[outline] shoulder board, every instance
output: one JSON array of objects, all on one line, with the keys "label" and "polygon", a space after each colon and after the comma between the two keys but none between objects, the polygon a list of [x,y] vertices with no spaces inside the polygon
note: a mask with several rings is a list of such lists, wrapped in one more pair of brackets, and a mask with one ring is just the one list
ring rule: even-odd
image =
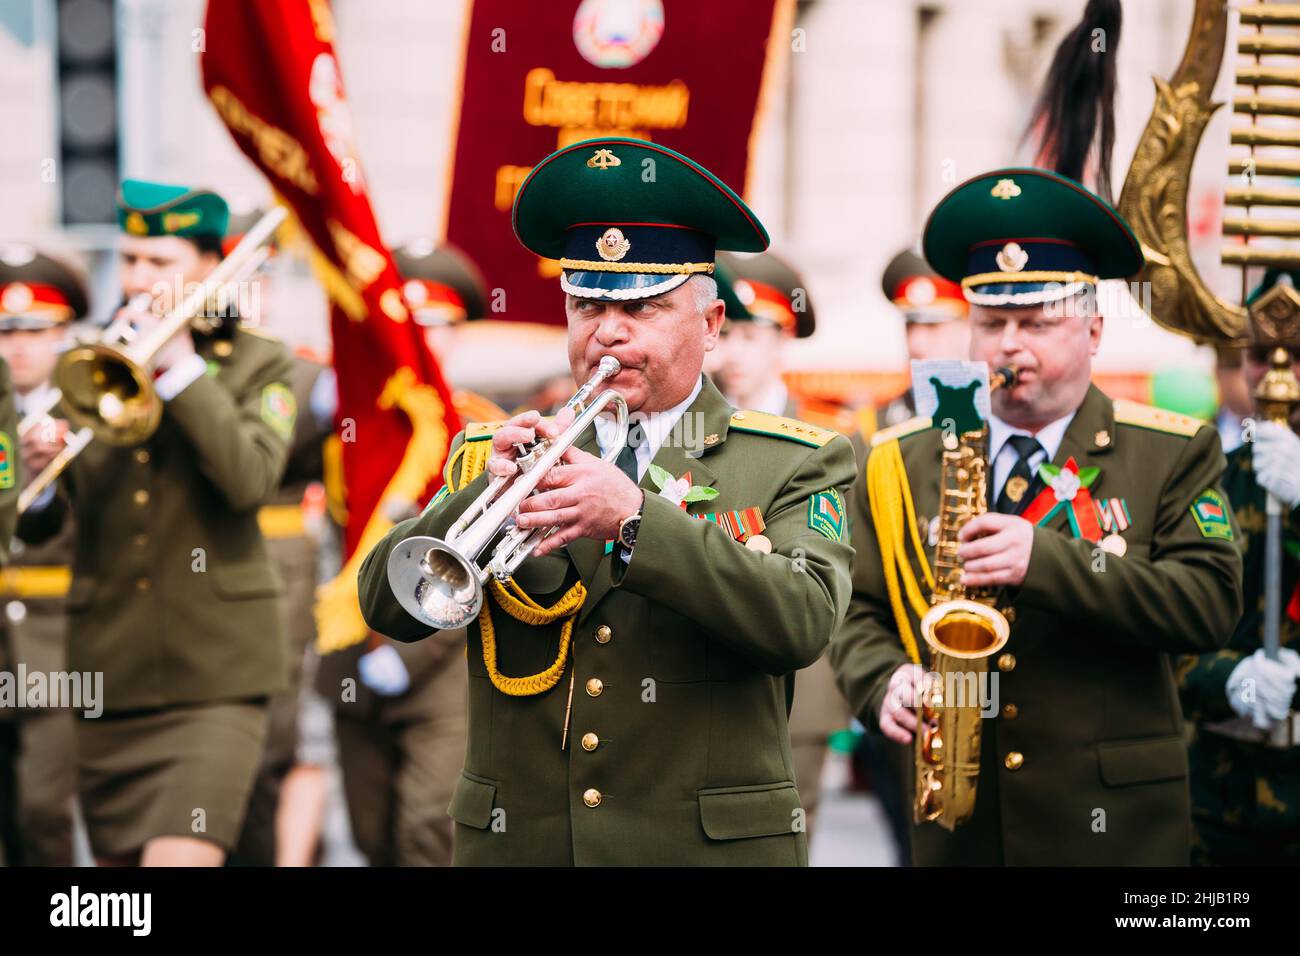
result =
[{"label": "shoulder board", "polygon": [[[481,441],[489,438],[506,423],[506,419],[485,422],[469,422],[464,429],[466,442]],[[554,416],[544,416],[543,421],[550,421]]]},{"label": "shoulder board", "polygon": [[928,429],[932,426],[932,418],[923,416],[918,416],[880,430],[870,436],[870,445],[874,447]]},{"label": "shoulder board", "polygon": [[1126,424],[1150,430],[1190,437],[1194,436],[1206,423],[1200,419],[1132,401],[1117,398],[1114,402],[1114,419],[1117,424]]},{"label": "shoulder board", "polygon": [[489,438],[501,427],[505,424],[505,420],[487,422],[470,422],[465,427],[465,441],[468,442],[484,440]]},{"label": "shoulder board", "polygon": [[736,411],[730,419],[730,429],[738,431],[769,436],[796,442],[812,447],[821,447],[836,437],[839,433],[831,429],[822,428],[799,420],[752,410]]}]

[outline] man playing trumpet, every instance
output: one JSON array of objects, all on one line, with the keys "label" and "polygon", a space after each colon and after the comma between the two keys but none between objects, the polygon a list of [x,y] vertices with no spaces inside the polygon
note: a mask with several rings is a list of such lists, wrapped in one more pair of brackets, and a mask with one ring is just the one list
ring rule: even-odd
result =
[{"label": "man playing trumpet", "polygon": [[[528,249],[561,262],[573,378],[583,383],[606,355],[622,365],[606,385],[622,394],[636,422],[619,451],[615,423],[602,418],[581,434],[517,512],[523,529],[556,527],[505,584],[487,581],[482,611],[469,626],[469,731],[465,766],[450,806],[457,864],[807,864],[807,844],[788,737],[786,675],[816,660],[842,616],[848,594],[849,549],[842,494],[852,480],[853,456],[847,438],[794,420],[732,409],[701,371],[704,354],[715,346],[725,311],[711,276],[716,248],[761,251],[767,234],[739,197],[706,170],[669,149],[613,136],[572,145],[541,161],[521,187],[514,210],[515,232]],[[370,552],[360,574],[361,604],[369,626],[401,641],[419,640],[432,628],[404,610],[386,569],[397,544],[414,535],[442,537],[493,476],[517,475],[516,445],[563,435],[572,417],[567,411],[548,422],[532,411],[495,425],[471,425],[454,441],[445,488],[419,517],[398,525]]]},{"label": "man playing trumpet", "polygon": [[[988,511],[964,524],[957,553],[965,587],[1001,589],[999,604],[1011,622],[1009,640],[992,661],[983,712],[973,815],[953,830],[928,821],[913,830],[914,859],[921,864],[1187,864],[1189,853],[1188,769],[1170,654],[1219,648],[1241,612],[1241,564],[1233,522],[1219,483],[1225,462],[1213,427],[1192,419],[1107,396],[1089,382],[1104,323],[1094,304],[1096,282],[1137,273],[1143,255],[1129,228],[1109,205],[1070,179],[1039,169],[1005,169],[975,177],[943,198],[928,221],[923,244],[928,262],[945,278],[960,282],[971,305],[971,359],[1018,371],[1014,385],[993,393],[988,442]],[[856,553],[851,609],[829,652],[843,690],[860,719],[899,743],[910,744],[919,725],[915,707],[926,647],[910,661],[899,632],[919,633],[915,609],[889,597],[885,561],[920,579],[915,554],[893,550],[876,527],[915,521],[923,542],[930,519],[867,509],[868,473],[877,455],[899,454],[916,514],[938,516],[943,423],[917,418],[879,433],[850,499]],[[934,531],[922,557],[934,564]]]}]

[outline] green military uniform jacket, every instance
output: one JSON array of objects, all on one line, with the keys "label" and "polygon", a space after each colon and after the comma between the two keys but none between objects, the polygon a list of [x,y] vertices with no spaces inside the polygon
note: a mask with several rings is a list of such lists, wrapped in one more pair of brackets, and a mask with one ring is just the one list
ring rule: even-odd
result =
[{"label": "green military uniform jacket", "polygon": [[[278,691],[284,684],[283,638],[276,600],[282,589],[258,527],[258,507],[278,489],[294,421],[290,357],[280,342],[241,329],[236,331],[227,354],[220,354],[211,339],[198,339],[196,349],[208,362],[208,372],[167,402],[157,433],[136,448],[117,448],[93,441],[65,473],[65,492],[76,514],[78,537],[69,599],[69,666],[74,671],[104,672],[104,712],[124,712],[211,701],[256,698]],[[21,534],[28,541],[46,540],[61,524],[67,502],[61,495],[45,508],[25,514]]]},{"label": "green military uniform jacket", "polygon": [[[588,590],[573,631],[573,656],[558,685],[538,696],[506,697],[490,683],[482,654],[482,615],[468,628],[469,730],[465,768],[448,811],[456,821],[456,864],[696,864],[805,865],[808,853],[787,730],[786,675],[817,660],[843,615],[849,592],[850,549],[842,516],[829,538],[809,525],[824,525],[823,502],[842,498],[855,466],[847,438],[770,416],[736,414],[707,379],[683,419],[682,439],[668,439],[654,461],[677,478],[690,471],[692,484],[717,488],[718,498],[689,506],[691,514],[760,507],[773,551],[749,550],[712,521],[698,520],[657,493],[647,470],[644,517],[630,563],[589,539],[521,566],[515,580],[541,604],[550,606],[579,578]],[[358,584],[364,616],[371,628],[400,640],[419,640],[429,629],[402,611],[388,585],[385,566],[396,543],[411,535],[441,535],[486,484],[483,475],[413,519],[398,525],[367,555]],[[560,624],[541,628],[520,624],[492,604],[499,669],[511,677],[541,672],[557,658]],[[572,708],[566,749],[560,749],[571,680]],[[596,452],[595,430],[589,429],[578,446]]]},{"label": "green military uniform jacket", "polygon": [[[932,823],[913,829],[914,860],[921,865],[984,864],[1186,864],[1189,852],[1188,767],[1170,654],[1213,650],[1226,642],[1241,612],[1241,561],[1236,541],[1227,538],[1229,515],[1205,537],[1191,508],[1207,489],[1216,490],[1225,463],[1213,427],[1130,403],[1119,417],[1111,400],[1094,386],[1076,413],[1053,461],[1101,469],[1090,490],[1095,498],[1123,498],[1130,518],[1124,557],[1104,552],[1089,541],[1072,538],[1064,515],[1035,530],[1027,578],[1003,603],[1015,608],[1009,643],[989,666],[996,678],[998,717],[985,720],[975,815],[951,834]],[[906,659],[886,592],[875,528],[866,506],[866,483],[860,472],[850,502],[856,552],[851,608],[829,651],[853,711],[871,728],[876,725],[890,676]],[[900,447],[916,509],[923,516],[937,515],[941,433],[915,424],[901,427]]]},{"label": "green military uniform jacket", "polygon": [[[1250,443],[1231,451],[1223,484],[1240,528],[1244,567],[1243,583],[1245,612],[1224,649],[1181,658],[1178,670],[1180,696],[1186,718],[1195,724],[1189,752],[1191,805],[1197,840],[1193,848],[1193,862],[1251,865],[1267,862],[1293,862],[1300,857],[1300,748],[1274,748],[1220,734],[1210,728],[1219,722],[1239,720],[1227,701],[1226,682],[1238,663],[1262,647],[1265,595],[1266,492],[1255,480]],[[1283,524],[1282,606],[1281,639],[1284,646],[1295,647],[1299,628],[1288,612],[1300,575],[1300,510],[1293,510]]]},{"label": "green military uniform jacket", "polygon": [[[21,481],[18,435],[18,417],[9,367],[4,360],[0,358],[0,566],[8,564],[12,542],[18,521],[17,504]],[[0,671],[12,671],[16,666],[19,655],[6,639],[0,636]],[[12,714],[0,707],[0,721],[12,719]]]}]

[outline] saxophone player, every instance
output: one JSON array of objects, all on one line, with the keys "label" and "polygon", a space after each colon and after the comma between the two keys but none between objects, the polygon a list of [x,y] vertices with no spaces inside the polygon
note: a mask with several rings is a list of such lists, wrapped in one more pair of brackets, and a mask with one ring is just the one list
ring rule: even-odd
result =
[{"label": "saxophone player", "polygon": [[[1219,481],[1225,465],[1215,429],[1199,421],[1109,397],[1089,382],[1103,327],[1094,299],[1097,280],[1134,275],[1143,262],[1130,228],[1110,205],[1069,178],[1040,169],[1014,167],[976,176],[941,199],[926,225],[923,251],[936,272],[960,284],[971,307],[971,359],[1018,370],[1014,385],[993,393],[988,435],[988,510],[961,529],[957,553],[966,587],[1000,589],[999,603],[1011,621],[1009,641],[992,659],[980,737],[974,813],[954,830],[929,822],[912,827],[913,858],[919,865],[1187,864],[1189,857],[1188,767],[1170,655],[1222,647],[1241,613],[1241,566],[1236,527]],[[856,552],[850,610],[829,651],[841,686],[859,719],[895,742],[911,743],[918,724],[913,704],[921,670],[904,650],[896,608],[906,617],[902,630],[918,630],[912,609],[889,599],[876,527],[890,515],[868,510],[865,469],[860,469],[849,503]],[[937,516],[942,433],[926,419],[913,419],[877,435],[868,459],[897,449],[916,513]],[[933,539],[924,554],[933,564]]]}]

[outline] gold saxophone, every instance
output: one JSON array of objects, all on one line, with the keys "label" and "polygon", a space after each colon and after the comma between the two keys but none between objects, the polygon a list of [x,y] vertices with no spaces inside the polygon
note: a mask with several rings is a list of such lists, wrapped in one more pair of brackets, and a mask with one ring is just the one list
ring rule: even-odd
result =
[{"label": "gold saxophone", "polygon": [[[957,555],[959,530],[971,519],[987,510],[987,424],[977,431],[945,434],[941,468],[939,527],[935,555],[935,579],[930,608],[920,623],[923,638],[931,650],[930,667],[922,684],[915,747],[916,782],[914,816],[916,822],[935,822],[951,831],[974,812],[980,763],[981,718],[981,687],[988,670],[988,659],[1005,645],[1009,636],[1009,618],[996,609],[994,590],[969,588],[962,583],[962,564]],[[1015,384],[1016,371],[1003,367],[990,378],[990,390]]]}]

